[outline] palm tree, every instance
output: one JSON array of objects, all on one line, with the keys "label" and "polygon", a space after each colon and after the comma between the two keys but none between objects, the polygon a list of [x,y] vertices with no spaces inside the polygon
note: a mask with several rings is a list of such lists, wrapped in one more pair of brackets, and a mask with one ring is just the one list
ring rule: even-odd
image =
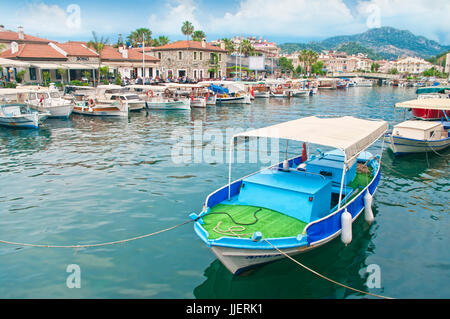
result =
[{"label": "palm tree", "polygon": [[188,21],[184,21],[186,22],[183,22],[181,30],[184,35],[186,35],[187,39],[188,40],[189,40],[189,36],[191,36],[194,31],[194,27],[192,23]]},{"label": "palm tree", "polygon": [[196,30],[192,35],[192,39],[195,41],[202,41],[206,36],[206,35],[203,31],[199,30]]},{"label": "palm tree", "polygon": [[224,42],[225,46],[225,50],[226,50],[228,54],[230,54],[235,51],[235,47],[233,42],[229,39],[227,38],[223,38],[222,41]]},{"label": "palm tree", "polygon": [[[94,31],[92,31],[93,36],[93,40],[89,41],[87,44],[87,46],[95,50],[99,56],[99,60],[98,69],[100,69],[101,63],[101,53],[108,42],[108,38],[104,38],[103,36],[99,39]],[[100,73],[97,69],[97,73],[98,79],[97,83],[99,83],[100,79]]]},{"label": "palm tree", "polygon": [[249,40],[245,39],[240,43],[240,44],[239,48],[240,52],[244,54],[246,56],[254,55],[255,54],[255,50],[252,44],[251,44]]},{"label": "palm tree", "polygon": [[313,64],[317,62],[318,57],[318,53],[314,51],[304,49],[306,50],[302,50],[298,56],[299,61],[302,62],[305,68],[306,69],[310,71]]},{"label": "palm tree", "polygon": [[170,43],[170,41],[168,37],[166,36],[160,36],[156,39],[153,39],[153,46],[157,47],[158,46],[162,46]]},{"label": "palm tree", "polygon": [[139,43],[142,43],[143,38],[144,40],[145,46],[151,46],[152,42],[151,35],[152,35],[152,31],[150,29],[146,28],[139,28],[129,34],[127,38],[129,40],[131,45],[137,47]]}]

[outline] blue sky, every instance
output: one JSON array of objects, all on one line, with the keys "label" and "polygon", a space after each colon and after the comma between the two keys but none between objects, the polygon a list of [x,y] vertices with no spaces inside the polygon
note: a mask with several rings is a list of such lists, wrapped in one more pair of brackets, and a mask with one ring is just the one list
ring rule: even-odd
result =
[{"label": "blue sky", "polygon": [[172,40],[184,39],[180,31],[182,21],[190,20],[196,28],[205,31],[208,41],[223,37],[229,37],[233,35],[247,35],[261,36],[277,43],[288,42],[304,42],[323,39],[330,36],[361,33],[372,27],[391,26],[425,36],[442,44],[450,45],[450,0],[434,0],[432,4],[427,0],[244,0],[210,1],[202,0],[170,0],[166,1],[150,0],[124,1],[106,0],[59,0],[18,0],[14,1],[1,1],[0,6],[0,23],[8,29],[16,30],[18,25],[22,25],[26,33],[60,41],[71,40],[90,40],[92,30],[101,35],[109,37],[110,41],[115,42],[119,33],[125,36],[138,27],[146,27],[152,30],[154,36],[166,35]]}]

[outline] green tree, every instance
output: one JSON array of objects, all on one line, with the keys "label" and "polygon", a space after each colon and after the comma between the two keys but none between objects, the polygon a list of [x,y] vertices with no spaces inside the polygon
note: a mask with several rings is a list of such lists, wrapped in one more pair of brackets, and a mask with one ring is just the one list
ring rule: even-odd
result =
[{"label": "green tree", "polygon": [[59,68],[58,67],[57,72],[61,78],[61,82],[64,83],[64,76],[66,75],[67,71],[67,70],[62,68]]},{"label": "green tree", "polygon": [[223,38],[222,41],[223,41],[225,45],[225,49],[229,55],[235,51],[235,47],[233,42],[229,39],[227,38]]},{"label": "green tree", "polygon": [[208,72],[212,72],[217,76],[219,72],[220,67],[218,55],[218,54],[214,52],[212,53],[211,54],[210,65],[210,69],[208,69]]},{"label": "green tree", "polygon": [[44,82],[44,86],[47,86],[49,81],[50,81],[50,73],[46,71],[42,73],[42,75]]},{"label": "green tree", "polygon": [[394,75],[399,74],[399,72],[397,68],[391,68],[390,70],[389,68],[388,74],[392,74]]},{"label": "green tree", "polygon": [[25,74],[26,74],[26,70],[22,70],[22,71],[17,72],[16,77],[16,82],[21,83],[23,82]]},{"label": "green tree", "polygon": [[127,38],[127,39],[133,47],[138,47],[142,42],[144,38],[144,42],[145,46],[151,46],[152,44],[152,40],[151,35],[152,37],[152,32],[150,29],[146,28],[139,28],[129,34]]},{"label": "green tree", "polygon": [[99,68],[99,72],[101,76],[102,77],[104,78],[102,79],[107,79],[107,78],[109,74],[109,68],[108,66],[104,66]]},{"label": "green tree", "polygon": [[240,43],[240,44],[239,48],[240,52],[244,54],[246,56],[250,56],[255,54],[255,50],[253,46],[249,40],[245,39]]},{"label": "green tree", "polygon": [[116,76],[114,83],[117,85],[122,85],[121,76],[119,72],[118,73],[117,71]]},{"label": "green tree", "polygon": [[192,35],[192,39],[195,41],[202,41],[204,37],[205,38],[206,38],[206,34],[202,31],[201,30],[198,30],[194,31]]},{"label": "green tree", "polygon": [[292,63],[292,60],[288,59],[285,57],[281,57],[279,60],[279,64],[281,72],[282,73],[284,74],[288,72],[292,72],[294,71],[294,67]]},{"label": "green tree", "polygon": [[[104,38],[103,36],[100,38],[99,39],[94,31],[92,31],[93,36],[93,40],[89,41],[87,44],[87,46],[95,50],[99,56],[98,63],[98,69],[100,68],[101,64],[101,53],[108,42],[109,41],[108,38]],[[98,80],[97,82],[101,81],[100,80],[100,76],[99,72],[97,72]]]},{"label": "green tree", "polygon": [[90,71],[83,71],[82,73],[83,77],[87,78],[89,83],[91,76],[91,75]]},{"label": "green tree", "polygon": [[318,53],[314,51],[305,49],[301,51],[298,56],[299,61],[303,64],[304,68],[308,71],[308,70],[312,72],[312,65],[317,62],[318,58]]},{"label": "green tree", "polygon": [[187,39],[188,41],[189,39],[189,37],[193,34],[194,30],[194,27],[192,23],[188,21],[184,21],[182,25],[181,30],[184,35],[186,35]]},{"label": "green tree", "polygon": [[376,63],[372,63],[371,66],[371,72],[378,72],[379,68],[380,68],[380,64],[375,62]]},{"label": "green tree", "polygon": [[153,39],[153,46],[158,47],[158,46],[162,46],[170,43],[170,41],[168,37],[166,36],[160,36],[157,38]]},{"label": "green tree", "polygon": [[323,71],[324,65],[322,61],[318,61],[313,64],[312,64],[311,68],[311,72],[312,74],[323,75],[325,74],[325,71]]}]

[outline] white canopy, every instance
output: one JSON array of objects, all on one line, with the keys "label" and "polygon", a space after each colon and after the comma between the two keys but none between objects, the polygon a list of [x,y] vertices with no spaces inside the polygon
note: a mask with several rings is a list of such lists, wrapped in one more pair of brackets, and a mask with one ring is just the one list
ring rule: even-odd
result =
[{"label": "white canopy", "polygon": [[84,64],[80,64],[72,63],[73,64],[63,63],[65,64],[61,64],[61,67],[65,69],[78,70],[83,70],[96,69],[97,67],[98,66]]},{"label": "white canopy", "polygon": [[429,98],[425,99],[419,99],[413,100],[397,103],[396,102],[395,107],[406,108],[430,109],[439,110],[450,110],[450,99],[446,98]]},{"label": "white canopy", "polygon": [[24,62],[15,60],[0,58],[0,66],[11,67],[28,67],[31,65],[28,63]]},{"label": "white canopy", "polygon": [[53,69],[64,68],[64,67],[58,64],[46,63],[32,63],[31,65],[38,68],[42,69],[46,69],[50,70]]},{"label": "white canopy", "polygon": [[383,135],[388,128],[388,122],[380,120],[365,120],[348,116],[337,118],[319,118],[314,116],[310,116],[250,131],[237,134],[233,137],[262,137],[283,139],[300,141],[339,148],[345,152],[347,161],[351,160],[358,154],[369,146]]}]

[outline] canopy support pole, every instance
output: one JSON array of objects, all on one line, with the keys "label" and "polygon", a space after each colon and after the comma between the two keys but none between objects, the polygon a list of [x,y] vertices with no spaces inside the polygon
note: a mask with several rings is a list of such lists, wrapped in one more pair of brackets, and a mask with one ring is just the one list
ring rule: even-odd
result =
[{"label": "canopy support pole", "polygon": [[339,196],[338,211],[341,207],[342,195],[343,189],[343,185],[346,172],[347,162],[347,160],[345,150],[344,151],[344,159],[343,172],[341,180],[341,183]]},{"label": "canopy support pole", "polygon": [[230,200],[231,196],[231,170],[232,156],[234,145],[234,141],[235,137],[233,136],[231,140],[230,146],[229,157],[229,172],[228,181],[229,179],[228,186],[228,200]]}]

